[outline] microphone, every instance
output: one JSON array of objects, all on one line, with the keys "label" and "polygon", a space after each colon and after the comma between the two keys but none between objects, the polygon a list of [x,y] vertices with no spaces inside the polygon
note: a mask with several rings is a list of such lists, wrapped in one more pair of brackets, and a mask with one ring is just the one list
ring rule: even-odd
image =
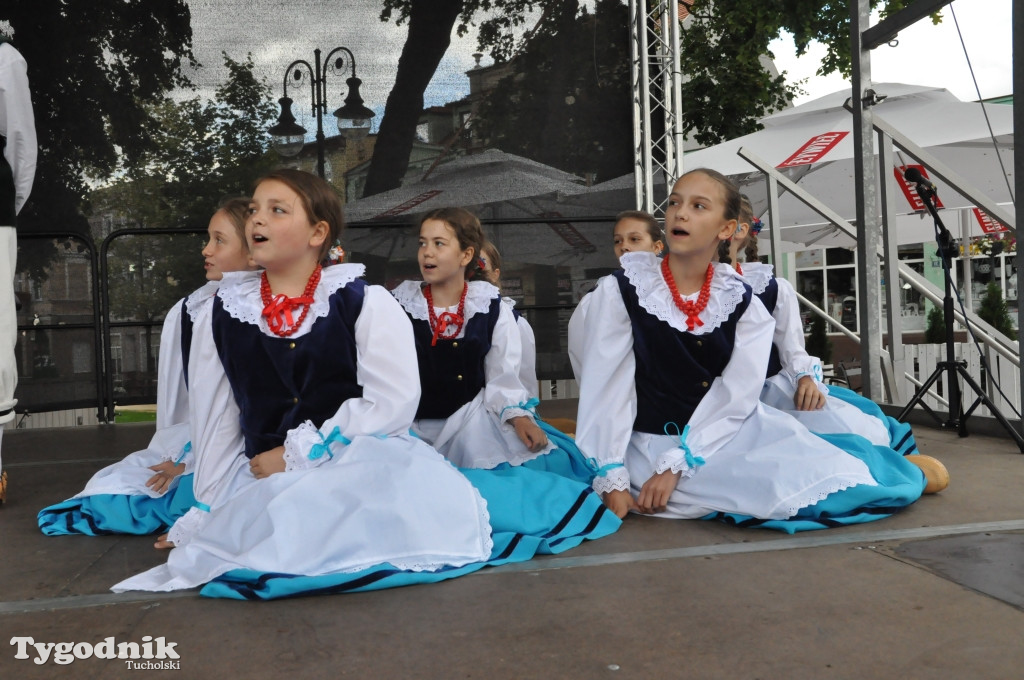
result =
[{"label": "microphone", "polygon": [[921,186],[930,191],[935,191],[937,186],[927,178],[915,167],[907,167],[903,173],[904,177],[907,181],[916,185],[920,190]]}]

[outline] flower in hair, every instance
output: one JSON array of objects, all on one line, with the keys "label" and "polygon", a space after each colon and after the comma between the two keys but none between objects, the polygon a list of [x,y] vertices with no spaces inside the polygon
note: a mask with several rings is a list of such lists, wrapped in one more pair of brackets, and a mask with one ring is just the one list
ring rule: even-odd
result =
[{"label": "flower in hair", "polygon": [[755,234],[759,234],[763,227],[763,222],[759,218],[755,217],[752,220],[750,229],[751,233]]},{"label": "flower in hair", "polygon": [[477,263],[479,269],[482,270],[486,270],[486,261],[483,257],[479,257]]},{"label": "flower in hair", "polygon": [[328,257],[332,264],[335,264],[343,262],[345,257],[345,251],[338,240],[330,249],[328,253]]}]

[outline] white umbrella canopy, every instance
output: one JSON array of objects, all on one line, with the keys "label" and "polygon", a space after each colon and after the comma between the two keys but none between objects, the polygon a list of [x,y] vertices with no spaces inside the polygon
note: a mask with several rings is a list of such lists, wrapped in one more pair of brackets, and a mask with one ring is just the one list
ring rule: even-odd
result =
[{"label": "white umbrella canopy", "polygon": [[[851,93],[843,90],[761,119],[765,129],[685,155],[684,170],[707,166],[731,177],[751,199],[756,212],[770,229],[767,218],[767,188],[763,173],[736,154],[743,147],[775,167],[784,166],[783,173],[827,206],[852,222],[856,213],[852,115],[842,106]],[[887,99],[873,107],[873,113],[960,174],[999,204],[1012,201],[1007,179],[1013,168],[1013,130],[1011,106],[993,104],[985,106],[996,142],[991,140],[981,104],[961,101],[944,89],[894,83],[877,83],[873,88]],[[780,198],[783,250],[790,251],[809,247],[853,246],[854,240],[828,224],[826,220],[786,192]],[[632,174],[594,186],[571,198],[596,209],[620,209],[635,202]],[[898,190],[894,198],[899,243],[918,243],[933,238],[932,219],[921,220],[911,203]],[[940,180],[933,178],[947,215],[942,219],[951,230],[958,215],[949,209],[972,206],[971,202]],[[918,163],[905,154],[896,155],[896,165]],[[964,232],[980,234],[980,226],[963,225]]]},{"label": "white umbrella canopy", "polygon": [[[751,199],[758,215],[767,212],[767,188],[763,175],[735,153],[743,147],[787,175],[810,194],[851,222],[856,214],[852,116],[843,106],[850,92],[843,90],[762,119],[763,130],[686,155],[685,168],[710,167],[732,177]],[[1013,135],[1012,106],[991,104],[986,106],[961,101],[946,90],[893,83],[878,83],[873,89],[887,98],[872,108],[874,114],[951,168],[996,202],[1011,202],[1009,175],[1013,166]],[[779,199],[783,242],[802,246],[815,239],[819,245],[854,245],[847,235],[828,235],[834,231],[821,216],[787,193]],[[932,220],[897,218],[898,242],[913,243],[931,239]],[[973,203],[940,180],[933,178],[942,204],[953,221],[958,218],[949,209],[970,207]],[[898,188],[892,202],[897,215],[912,215],[918,211]],[[919,163],[901,152],[894,157],[896,166]],[[986,114],[993,130],[990,137]]]}]

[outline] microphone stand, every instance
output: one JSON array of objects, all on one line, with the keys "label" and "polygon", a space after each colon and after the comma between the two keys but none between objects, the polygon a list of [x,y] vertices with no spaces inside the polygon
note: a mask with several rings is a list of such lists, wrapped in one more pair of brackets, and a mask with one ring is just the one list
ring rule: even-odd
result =
[{"label": "microphone stand", "polygon": [[[944,294],[943,305],[945,330],[946,360],[939,362],[930,376],[915,393],[897,417],[902,423],[915,405],[920,404],[943,428],[956,429],[960,437],[968,436],[966,421],[979,405],[984,404],[1017,444],[1020,451],[1024,454],[1024,437],[1001,413],[966,369],[966,362],[955,358],[954,337],[954,308],[952,292],[951,261],[959,252],[959,248],[942,222],[934,204],[936,193],[934,186],[919,180],[915,188],[934,221],[935,237],[944,272]],[[931,386],[940,379],[944,372],[947,378],[949,409],[948,419],[943,421],[923,400]],[[958,376],[963,378],[978,397],[967,411],[963,411],[962,396]]]}]

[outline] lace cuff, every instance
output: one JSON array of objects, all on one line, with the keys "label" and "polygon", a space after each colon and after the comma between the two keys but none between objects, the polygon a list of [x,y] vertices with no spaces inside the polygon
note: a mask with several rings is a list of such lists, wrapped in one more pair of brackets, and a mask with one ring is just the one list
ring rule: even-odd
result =
[{"label": "lace cuff", "polygon": [[800,379],[805,376],[810,376],[814,380],[818,387],[824,394],[828,395],[828,389],[823,380],[824,376],[820,360],[812,356],[808,356],[805,360],[792,368],[796,372],[792,379],[795,388]]},{"label": "lace cuff", "polygon": [[536,422],[536,408],[540,403],[537,398],[532,398],[518,404],[512,404],[504,407],[499,414],[499,421],[503,424],[516,417],[527,416]]},{"label": "lace cuff", "polygon": [[696,469],[706,464],[704,458],[693,454],[687,442],[690,425],[685,425],[680,433],[677,423],[669,422],[664,425],[664,435],[677,439],[679,443],[677,447],[663,452],[659,457],[655,470],[655,474],[659,474],[668,470],[681,474],[683,478],[690,478],[696,473]]},{"label": "lace cuff", "polygon": [[696,472],[696,467],[692,466],[687,462],[685,452],[679,448],[674,448],[664,452],[659,457],[655,469],[655,474],[659,474],[667,471],[681,475],[681,479],[692,477]]},{"label": "lace cuff", "polygon": [[328,436],[324,437],[311,421],[308,420],[291,430],[286,435],[284,458],[286,466],[286,471],[308,469],[319,466],[334,457],[336,453],[340,453],[342,447],[346,446],[352,441],[341,435],[339,427],[335,427]]},{"label": "lace cuff", "polygon": [[624,466],[620,465],[616,468],[598,470],[592,484],[593,490],[599,494],[606,493],[610,491],[629,491],[630,487],[630,480],[628,471]]},{"label": "lace cuff", "polygon": [[167,540],[176,547],[180,547],[188,543],[207,521],[209,514],[208,506],[197,503],[182,516],[178,518],[168,531]]}]

